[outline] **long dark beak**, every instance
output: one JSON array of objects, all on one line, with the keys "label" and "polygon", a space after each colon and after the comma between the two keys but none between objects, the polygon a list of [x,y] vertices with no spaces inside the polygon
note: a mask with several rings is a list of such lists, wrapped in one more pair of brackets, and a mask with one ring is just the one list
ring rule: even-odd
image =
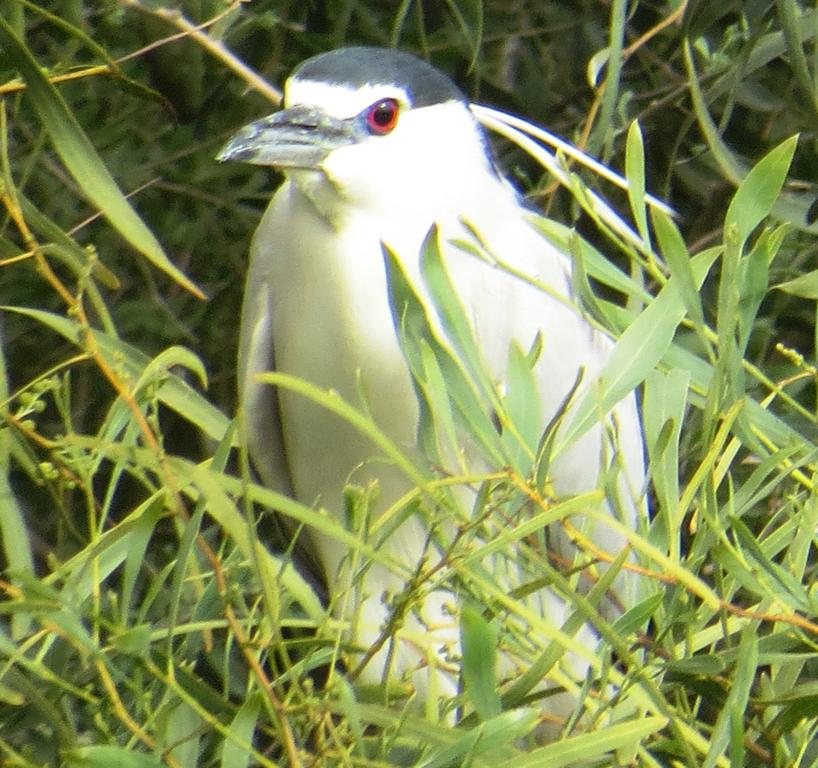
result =
[{"label": "long dark beak", "polygon": [[276,113],[245,126],[230,139],[217,156],[220,161],[234,160],[253,164],[300,169],[317,169],[333,150],[358,142],[354,121],[336,119],[312,107],[297,106]]}]

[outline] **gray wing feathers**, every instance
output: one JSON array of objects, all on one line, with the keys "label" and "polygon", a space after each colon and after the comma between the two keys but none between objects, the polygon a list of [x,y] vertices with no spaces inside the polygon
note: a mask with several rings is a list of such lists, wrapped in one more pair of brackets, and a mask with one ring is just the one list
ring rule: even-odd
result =
[{"label": "gray wing feathers", "polygon": [[269,264],[276,258],[275,243],[263,237],[264,227],[260,226],[253,241],[242,312],[238,362],[238,383],[240,404],[242,412],[242,433],[255,469],[266,487],[292,496],[290,473],[286,459],[277,394],[272,386],[256,382],[257,374],[274,370],[275,366],[271,307],[273,299],[269,278]]}]

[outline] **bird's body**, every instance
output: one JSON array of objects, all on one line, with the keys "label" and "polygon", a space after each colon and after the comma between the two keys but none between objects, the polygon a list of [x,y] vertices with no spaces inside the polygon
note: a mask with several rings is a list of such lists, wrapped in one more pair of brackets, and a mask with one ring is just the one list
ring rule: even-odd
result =
[{"label": "bird's body", "polygon": [[[334,392],[368,412],[385,433],[419,463],[424,460],[417,445],[419,406],[390,305],[382,245],[395,253],[442,339],[446,339],[420,275],[419,254],[433,224],[449,272],[479,344],[486,368],[501,391],[506,381],[509,347],[514,342],[527,351],[541,334],[542,352],[534,367],[542,430],[554,416],[582,370],[585,382],[592,382],[610,356],[611,342],[589,324],[572,302],[569,261],[534,230],[517,195],[493,168],[484,137],[461,95],[442,74],[405,53],[349,48],[314,58],[303,65],[288,82],[285,113],[295,114],[285,129],[299,138],[289,155],[265,154],[280,123],[259,122],[228,144],[223,156],[282,166],[287,177],[269,206],[253,241],[242,322],[239,378],[249,452],[264,482],[342,518],[345,485],[379,483],[375,517],[413,487],[398,468],[379,459],[375,445],[348,423],[300,395],[259,384],[256,374],[276,368]],[[365,650],[378,636],[390,614],[383,593],[399,594],[429,546],[423,517],[410,515],[380,547],[386,562],[369,567],[355,588],[360,620],[348,638]],[[454,670],[459,633],[452,586],[428,592],[405,622],[391,661],[393,673],[410,673],[417,688],[426,687],[426,664]],[[549,475],[556,494],[573,494],[597,488],[603,460],[603,428],[597,425],[555,460]],[[615,408],[619,448],[625,469],[620,482],[625,523],[636,526],[642,507],[625,488],[640,488],[643,481],[642,442],[632,395]],[[338,606],[351,582],[348,548],[332,537],[312,532],[312,542]],[[549,287],[549,294],[456,244],[475,240],[472,227],[479,233],[481,248]],[[332,146],[316,160],[304,147],[317,129],[315,112],[331,121]],[[569,613],[561,597],[541,589],[537,609],[559,628]],[[388,643],[364,668],[363,679],[379,682],[388,654]],[[601,547],[615,556],[625,542],[607,529],[591,533]],[[362,82],[356,81],[362,61],[370,70]],[[466,443],[463,455],[474,462],[477,452]],[[428,104],[420,95],[422,88],[435,96]],[[632,590],[628,581],[619,582],[624,593]]]}]

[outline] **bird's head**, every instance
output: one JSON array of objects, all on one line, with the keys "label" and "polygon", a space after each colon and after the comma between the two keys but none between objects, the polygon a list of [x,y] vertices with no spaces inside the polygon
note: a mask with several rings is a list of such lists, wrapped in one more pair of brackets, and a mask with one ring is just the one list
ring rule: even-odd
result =
[{"label": "bird's head", "polygon": [[474,181],[495,175],[483,132],[472,115],[464,95],[447,76],[424,61],[401,51],[355,46],[312,57],[297,68],[286,82],[283,110],[246,126],[230,139],[219,155],[219,160],[236,160],[279,168],[311,197],[321,197],[322,208],[352,206],[378,211],[412,210],[420,205],[439,206],[440,202],[469,190]]}]

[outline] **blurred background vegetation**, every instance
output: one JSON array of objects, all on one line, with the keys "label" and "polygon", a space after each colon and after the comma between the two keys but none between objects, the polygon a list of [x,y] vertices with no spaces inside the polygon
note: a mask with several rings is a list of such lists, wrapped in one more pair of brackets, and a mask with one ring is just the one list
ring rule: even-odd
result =
[{"label": "blurred background vegetation", "polygon": [[[184,756],[168,733],[187,733],[145,718],[130,724],[123,710],[143,694],[144,666],[129,680],[100,670],[100,633],[121,638],[120,654],[138,657],[149,640],[135,632],[164,606],[150,587],[157,574],[170,573],[182,534],[178,517],[155,510],[165,534],[144,540],[146,577],[133,570],[107,585],[101,577],[77,613],[55,591],[73,558],[93,554],[93,545],[163,486],[163,457],[210,458],[228,422],[197,400],[196,411],[158,405],[171,368],[201,394],[201,367],[179,349],[193,350],[207,375],[206,400],[229,418],[234,412],[235,351],[247,245],[277,180],[273,172],[213,160],[235,129],[275,108],[231,67],[239,59],[279,87],[293,66],[316,52],[351,44],[397,46],[425,57],[452,76],[473,99],[519,114],[569,140],[618,171],[624,171],[626,131],[638,119],[646,142],[646,187],[678,211],[677,224],[691,253],[722,242],[726,206],[751,165],[787,137],[801,134],[788,183],[774,216],[789,232],[767,280],[786,289],[765,291],[746,346],[746,359],[771,381],[786,382],[790,399],[773,406],[807,443],[815,435],[815,373],[804,360],[815,355],[816,241],[816,129],[818,125],[818,11],[795,0],[700,1],[546,0],[313,0],[309,2],[197,0],[172,5],[146,0],[5,0],[0,6],[0,142],[4,204],[0,234],[0,303],[52,312],[76,327],[13,310],[1,314],[7,390],[1,394],[9,483],[0,512],[7,624],[0,649],[0,765],[143,765],[124,756],[142,751],[167,764],[248,764],[249,758],[211,747],[205,758]],[[815,737],[818,691],[815,687],[817,636],[804,628],[757,663],[753,702],[732,713],[734,728],[716,753],[700,754],[665,735],[637,759],[657,764],[818,765]],[[768,532],[777,512],[799,497],[797,530],[806,549],[794,584],[785,581],[801,614],[814,617],[815,516],[811,506],[811,457],[791,464],[779,457],[756,487],[748,529]],[[729,701],[736,656],[678,666],[669,697],[709,738]],[[500,161],[535,206],[601,246],[604,241],[572,198],[517,150],[498,143]],[[104,166],[168,256],[146,258],[145,235],[123,236],[127,215],[104,209]],[[692,476],[714,435],[695,409],[681,437],[681,474]],[[783,690],[761,686],[784,652],[799,656],[790,684],[806,685],[790,709],[782,703]],[[105,370],[81,333],[100,326],[146,356],[142,361],[114,344]],[[133,427],[124,408],[116,409],[117,380],[145,385],[136,399],[147,423]],[[127,421],[133,455],[93,452],[93,439],[116,435]],[[717,324],[718,266],[700,291],[705,323]],[[294,757],[273,744],[292,742],[279,712],[268,731],[272,761]],[[578,167],[582,179],[624,212],[628,197]],[[123,611],[122,584],[139,593],[132,616],[118,627],[104,623]],[[744,450],[735,459],[736,479],[750,477],[758,462]],[[154,464],[140,458],[140,428],[156,437]],[[212,695],[198,670],[186,683],[192,697]],[[87,739],[134,752],[83,752]],[[88,624],[88,648],[73,634],[78,615]],[[369,758],[352,750],[331,760],[364,765]],[[750,376],[745,387],[760,399],[772,390]],[[302,722],[304,752],[322,753]],[[718,583],[718,569],[707,571],[703,551],[696,570]],[[694,349],[696,332],[688,327],[676,340]],[[32,632],[32,615],[52,640]],[[764,708],[776,699],[778,720]],[[18,575],[30,565],[37,579]],[[89,166],[88,146],[99,156]],[[658,290],[648,271],[645,286]]]}]

